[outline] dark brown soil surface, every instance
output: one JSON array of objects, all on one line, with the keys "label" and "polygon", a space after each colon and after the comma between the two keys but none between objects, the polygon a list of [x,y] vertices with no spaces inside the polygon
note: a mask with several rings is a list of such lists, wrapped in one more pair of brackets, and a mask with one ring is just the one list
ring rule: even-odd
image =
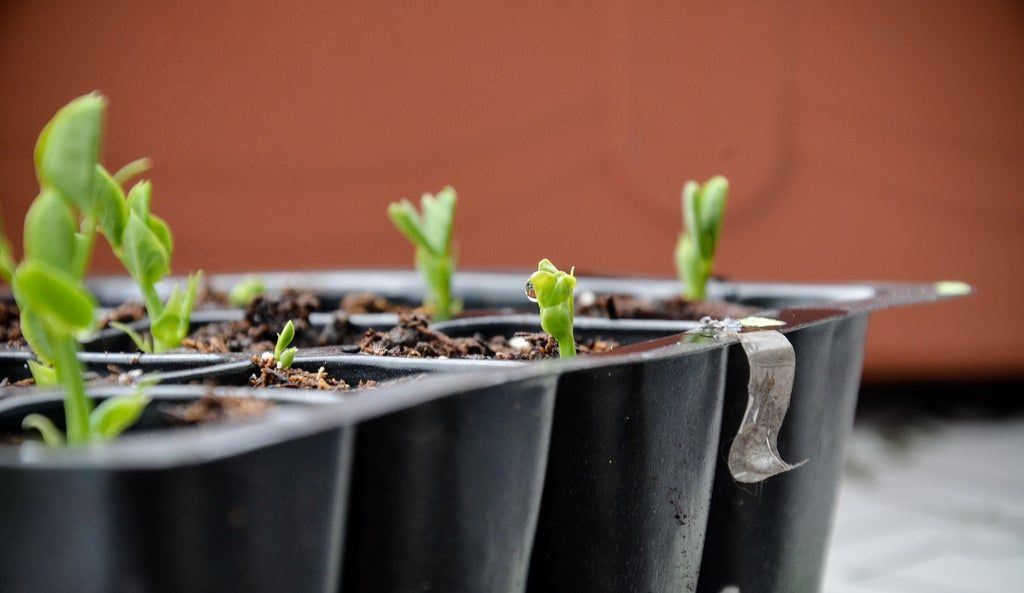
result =
[{"label": "dark brown soil surface", "polygon": [[342,299],[339,305],[339,309],[349,314],[386,313],[403,313],[413,311],[412,307],[392,302],[385,297],[381,295],[369,292],[347,293]]},{"label": "dark brown soil surface", "polygon": [[160,406],[160,410],[173,426],[194,425],[250,419],[263,415],[275,407],[275,402],[268,400],[249,397],[221,396],[206,395],[199,399],[187,404],[164,404]]},{"label": "dark brown soil surface", "polygon": [[[452,337],[428,327],[428,318],[422,315],[410,313],[401,315],[398,325],[386,332],[368,330],[359,344],[362,353],[383,356],[425,358],[446,358],[517,360],[529,360],[558,357],[557,341],[544,334],[521,333],[510,339],[501,336],[486,338],[479,335],[471,337]],[[586,353],[606,351],[618,346],[617,342],[595,340],[579,344],[577,348],[579,353]]]},{"label": "dark brown soil surface", "polygon": [[31,377],[24,379],[16,381],[12,381],[7,377],[2,378],[4,379],[0,379],[0,388],[9,387],[29,387],[35,385],[35,380]]},{"label": "dark brown soil surface", "polygon": [[578,298],[576,305],[577,316],[598,317],[613,319],[642,319],[687,320],[698,321],[705,316],[717,319],[728,317],[735,319],[746,317],[756,313],[760,309],[718,300],[691,301],[680,297],[669,299],[649,299],[628,295],[611,294],[613,295],[597,295],[591,303],[587,303],[585,298]]},{"label": "dark brown soil surface", "polygon": [[204,275],[199,285],[197,292],[195,306],[199,309],[224,309],[235,307],[230,302],[228,293],[216,290],[211,287],[209,283],[208,277]]},{"label": "dark brown soil surface", "polygon": [[0,302],[0,344],[5,344],[12,347],[22,347],[25,343],[21,333],[20,322],[20,311],[16,303],[10,302]]},{"label": "dark brown soil surface", "polygon": [[[315,373],[296,368],[282,369],[277,368],[273,357],[252,356],[252,362],[258,366],[260,372],[251,376],[249,382],[250,386],[260,388],[280,388],[309,389],[325,391],[347,391],[353,388],[346,382],[329,376],[323,366]],[[370,388],[376,384],[372,381],[362,381],[356,388]]]},{"label": "dark brown soil surface", "polygon": [[334,322],[319,333],[313,329],[309,322],[310,313],[318,309],[320,304],[316,296],[310,293],[287,291],[278,299],[257,298],[247,307],[243,320],[207,324],[199,328],[182,342],[184,347],[204,352],[220,353],[266,351],[274,349],[278,334],[290,320],[294,323],[296,334],[292,346],[305,348],[342,343],[352,332],[347,317],[339,313]]},{"label": "dark brown soil surface", "polygon": [[99,329],[104,329],[109,327],[111,322],[115,322],[127,324],[143,320],[147,317],[147,312],[145,308],[140,302],[129,301],[108,312],[101,317],[98,325]]},{"label": "dark brown soil surface", "polygon": [[[141,369],[125,370],[115,365],[107,365],[106,372],[86,371],[83,376],[85,381],[90,385],[96,386],[103,385],[133,385],[144,376]],[[0,380],[0,387],[28,387],[35,386],[35,382],[34,378],[30,377],[16,381],[12,381],[6,377]]]}]

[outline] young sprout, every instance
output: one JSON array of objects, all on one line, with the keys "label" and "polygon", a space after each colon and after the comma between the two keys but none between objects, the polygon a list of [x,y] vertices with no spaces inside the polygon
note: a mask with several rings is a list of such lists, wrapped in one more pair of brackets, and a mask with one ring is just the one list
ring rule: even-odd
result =
[{"label": "young sprout", "polygon": [[260,276],[251,275],[242,281],[234,285],[229,292],[228,297],[229,303],[237,307],[243,307],[247,306],[258,296],[262,295],[266,290],[265,284]]},{"label": "young sprout", "polygon": [[573,333],[574,313],[573,293],[576,286],[576,280],[574,276],[574,268],[568,273],[558,270],[547,258],[538,262],[538,270],[531,275],[526,287],[527,297],[532,301],[537,302],[540,310],[541,324],[543,330],[557,340],[561,359],[576,356],[576,346]]},{"label": "young sprout", "polygon": [[295,347],[289,347],[293,340],[295,335],[295,329],[292,320],[288,322],[279,335],[275,346],[274,357],[278,369],[289,369],[292,365],[298,349]]},{"label": "young sprout", "polygon": [[415,207],[406,199],[390,204],[388,214],[395,226],[416,248],[416,265],[424,279],[428,290],[425,304],[432,312],[435,320],[445,320],[450,318],[455,308],[451,295],[451,279],[455,266],[452,254],[452,230],[456,200],[456,192],[452,187],[447,186],[435,195],[424,194],[421,199],[421,214],[417,213]]},{"label": "young sprout", "polygon": [[[88,95],[73,101],[59,112],[44,129],[36,146],[35,161],[41,191],[27,213],[24,226],[24,260],[11,274],[12,287],[21,312],[22,332],[40,361],[29,364],[39,384],[59,383],[63,387],[67,440],[47,417],[34,413],[23,420],[24,428],[39,430],[48,446],[77,445],[114,438],[137,420],[149,400],[142,393],[112,398],[95,407],[85,391],[81,365],[77,357],[77,336],[91,329],[94,323],[94,301],[81,283],[93,247],[88,226],[102,220],[94,198],[95,178],[105,105],[103,97]],[[83,232],[75,231],[77,213],[84,219]]]},{"label": "young sprout", "polygon": [[682,199],[685,232],[681,234],[675,251],[676,266],[686,297],[696,300],[704,299],[706,295],[706,285],[712,271],[714,257],[722,224],[724,211],[729,187],[728,181],[723,176],[717,176],[710,179],[701,186],[695,181],[688,181],[683,188]]}]

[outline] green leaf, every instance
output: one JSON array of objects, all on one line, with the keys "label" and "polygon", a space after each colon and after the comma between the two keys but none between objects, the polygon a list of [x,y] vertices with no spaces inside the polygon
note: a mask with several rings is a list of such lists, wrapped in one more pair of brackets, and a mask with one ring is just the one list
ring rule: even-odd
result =
[{"label": "green leaf", "polygon": [[13,280],[14,293],[19,304],[41,319],[46,327],[65,335],[71,336],[89,329],[93,326],[94,320],[93,316],[94,302],[90,294],[81,287],[77,279],[66,272],[41,261],[26,261],[16,270]]},{"label": "green leaf", "polygon": [[96,165],[96,171],[97,189],[95,197],[93,214],[111,245],[115,250],[120,249],[128,217],[128,208],[125,196],[120,185],[101,165]]},{"label": "green leaf", "polygon": [[63,435],[60,431],[49,418],[40,414],[30,414],[23,419],[22,426],[25,430],[30,430],[35,429],[40,433],[46,446],[53,448],[62,447],[65,443]]},{"label": "green leaf", "polygon": [[682,235],[677,244],[675,255],[677,271],[684,286],[686,297],[695,300],[702,300],[705,296],[706,286],[708,275],[708,269],[695,243],[690,235]]},{"label": "green leaf", "polygon": [[687,234],[693,238],[696,246],[699,246],[702,234],[700,210],[701,202],[701,189],[699,184],[695,181],[689,181],[684,185],[682,200],[683,204],[684,224]]},{"label": "green leaf", "polygon": [[293,341],[295,334],[295,328],[293,322],[289,320],[279,335],[276,343],[274,355],[276,359],[280,360],[281,356],[291,343]]},{"label": "green leaf", "polygon": [[75,249],[72,267],[72,273],[74,277],[81,279],[85,277],[90,262],[95,239],[95,226],[91,224],[91,221],[84,221],[85,225],[91,228],[87,231],[75,233]]},{"label": "green leaf", "polygon": [[77,246],[75,218],[71,209],[52,190],[43,190],[31,205],[26,215],[24,230],[24,245],[25,259],[42,262],[75,275],[75,257]]},{"label": "green leaf", "polygon": [[454,210],[457,198],[455,190],[451,186],[447,186],[434,196],[425,193],[421,200],[421,206],[426,233],[431,239],[431,249],[437,256],[449,255],[451,250],[451,237],[454,215]]},{"label": "green leaf", "polygon": [[173,347],[181,324],[180,312],[183,296],[178,287],[174,287],[159,317],[152,321],[150,330],[154,339],[154,347],[156,352],[163,352]]},{"label": "green leaf", "polygon": [[228,299],[231,304],[237,307],[244,307],[251,303],[256,297],[262,294],[267,290],[264,282],[259,276],[250,276],[233,286],[229,292]]},{"label": "green leaf", "polygon": [[293,347],[285,350],[281,353],[279,357],[276,357],[279,368],[284,369],[290,369],[298,350],[297,348]]},{"label": "green leaf", "polygon": [[42,387],[47,387],[59,385],[59,381],[55,369],[40,362],[35,360],[28,360],[28,366],[37,386]]},{"label": "green leaf", "polygon": [[144,157],[130,162],[125,165],[115,173],[113,175],[113,179],[122,187],[130,180],[146,172],[152,168],[152,161],[148,158]]},{"label": "green leaf", "polygon": [[91,414],[89,420],[92,437],[103,440],[109,440],[115,438],[132,425],[139,419],[150,399],[144,393],[138,393],[130,395],[119,396],[108,399],[99,404]]},{"label": "green leaf", "polygon": [[154,215],[150,215],[147,220],[147,225],[167,251],[169,258],[173,253],[174,246],[173,237],[169,228],[165,221]]},{"label": "green leaf", "polygon": [[146,353],[153,353],[153,347],[152,343],[128,325],[120,322],[110,321],[109,326],[119,330],[129,336],[129,337],[140,351]]},{"label": "green leaf", "polygon": [[152,192],[152,185],[148,180],[144,180],[135,184],[129,192],[127,199],[130,210],[138,215],[143,221],[148,218],[150,211]]},{"label": "green leaf", "polygon": [[162,241],[139,214],[134,209],[129,215],[123,238],[122,253],[122,261],[130,274],[139,284],[154,285],[169,273],[169,254]]},{"label": "green leaf", "polygon": [[186,290],[182,293],[176,286],[172,291],[162,313],[151,325],[151,332],[154,338],[154,352],[163,352],[177,347],[188,334],[190,327],[190,319],[202,273],[199,272],[190,276]]},{"label": "green leaf", "polygon": [[99,157],[106,103],[106,98],[94,93],[76,99],[60,110],[45,127],[37,142],[35,152],[37,172],[41,186],[55,188],[63,198],[83,211],[90,212],[93,198],[95,170]]},{"label": "green leaf", "polygon": [[403,199],[399,202],[393,203],[388,207],[388,214],[392,221],[398,229],[412,244],[432,251],[431,242],[424,230],[422,221],[412,205],[408,200]]},{"label": "green leaf", "polygon": [[704,260],[710,264],[715,254],[722,225],[729,187],[729,184],[725,177],[717,176],[709,180],[703,185],[701,202],[698,214],[700,218],[701,238],[701,250]]},{"label": "green leaf", "polygon": [[55,350],[46,331],[43,320],[24,304],[19,302],[21,310],[21,332],[26,341],[39,360],[44,364],[52,366],[54,359]]}]

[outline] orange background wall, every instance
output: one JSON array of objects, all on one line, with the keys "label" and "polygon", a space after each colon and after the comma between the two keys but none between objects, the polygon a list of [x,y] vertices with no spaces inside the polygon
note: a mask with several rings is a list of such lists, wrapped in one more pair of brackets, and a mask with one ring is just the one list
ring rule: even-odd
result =
[{"label": "orange background wall", "polygon": [[[463,266],[531,266],[542,256],[582,269],[672,275],[671,251],[681,224],[677,197],[683,180],[725,173],[734,184],[717,271],[737,278],[825,281],[859,279],[926,280],[957,278],[976,284],[978,297],[953,304],[879,314],[872,324],[868,376],[877,379],[1024,376],[1021,257],[1024,241],[1024,4],[1011,2],[866,1],[837,4],[813,2],[538,2],[353,2],[302,0],[285,3],[220,2],[34,1],[0,5],[0,199],[10,235],[20,241],[19,221],[34,194],[31,152],[36,133],[54,111],[72,97],[97,88],[111,97],[106,160],[112,168],[143,154],[154,158],[155,210],[168,219],[178,238],[177,271],[408,265],[412,255],[383,215],[388,201],[453,184],[460,192],[457,233]],[[102,256],[95,270],[117,270],[110,256]]]}]

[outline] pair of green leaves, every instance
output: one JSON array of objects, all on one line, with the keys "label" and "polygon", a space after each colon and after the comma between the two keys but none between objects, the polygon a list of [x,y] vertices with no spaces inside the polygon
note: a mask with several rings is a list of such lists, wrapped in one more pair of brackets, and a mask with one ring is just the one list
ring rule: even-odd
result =
[{"label": "pair of green leaves", "polygon": [[573,329],[574,323],[574,300],[573,295],[577,282],[574,276],[574,269],[567,273],[557,269],[547,258],[538,262],[538,270],[530,276],[527,286],[527,297],[538,302],[542,329],[557,340],[561,358],[567,358],[576,356],[576,348]]},{"label": "pair of green leaves", "polygon": [[[140,391],[133,394],[113,397],[102,401],[89,415],[89,428],[87,442],[100,442],[112,440],[117,437],[125,430],[137,422],[151,399]],[[41,434],[46,445],[52,447],[60,447],[66,444],[65,437],[49,418],[40,414],[30,414],[23,419],[22,426],[27,430],[35,429]]]},{"label": "pair of green leaves", "polygon": [[186,290],[182,293],[176,286],[166,303],[161,303],[154,286],[170,273],[170,264],[174,246],[173,236],[166,222],[151,212],[152,184],[146,180],[136,183],[125,197],[122,187],[123,182],[148,168],[148,161],[141,159],[128,164],[114,175],[110,175],[102,166],[96,165],[96,176],[98,184],[93,210],[96,221],[115,253],[139,287],[144,297],[151,324],[151,338],[144,338],[126,326],[117,323],[113,326],[125,331],[143,352],[163,352],[178,346],[187,334],[201,274],[190,275]]},{"label": "pair of green leaves", "polygon": [[413,204],[406,199],[390,204],[388,214],[395,226],[416,248],[416,258],[417,266],[424,278],[428,291],[427,305],[432,308],[435,319],[442,320],[450,318],[456,307],[451,298],[451,280],[454,270],[454,259],[452,255],[452,231],[457,198],[455,190],[448,185],[435,195],[425,194],[421,197],[420,207],[422,214],[417,212]]},{"label": "pair of green leaves", "polygon": [[684,186],[682,194],[682,204],[685,232],[681,234],[675,252],[677,270],[688,297],[692,299],[703,299],[706,294],[706,286],[713,267],[713,261],[720,235],[729,186],[728,181],[723,176],[716,176],[701,185],[694,181],[688,181]]},{"label": "pair of green leaves", "polygon": [[451,244],[454,213],[457,197],[455,190],[451,186],[447,186],[435,195],[427,193],[422,195],[420,205],[423,214],[418,213],[412,203],[405,199],[391,204],[388,209],[388,213],[394,224],[414,245],[427,251],[435,257],[442,257],[451,255]]},{"label": "pair of green leaves", "polygon": [[111,321],[110,326],[120,330],[127,334],[141,351],[147,353],[159,353],[168,351],[178,346],[188,334],[191,324],[190,319],[198,291],[198,286],[201,280],[202,271],[189,276],[186,289],[182,291],[176,286],[172,289],[172,293],[156,318],[151,320],[149,336],[141,334],[128,325]]},{"label": "pair of green leaves", "polygon": [[[91,329],[94,323],[93,310],[95,304],[90,294],[81,287],[80,281],[67,271],[42,260],[27,259],[16,270],[12,279],[15,296],[22,310],[22,329],[42,363],[29,361],[33,374],[40,385],[64,384],[66,391],[65,406],[69,430],[67,442],[81,444],[114,438],[139,418],[149,399],[142,393],[110,398],[94,409],[84,393],[80,365],[77,360],[75,335]],[[33,413],[23,420],[24,428],[39,430],[48,446],[62,446],[66,440],[49,418]]]},{"label": "pair of green leaves", "polygon": [[292,365],[298,349],[295,347],[289,347],[293,340],[295,335],[295,328],[293,323],[290,319],[278,337],[275,347],[274,358],[278,367],[282,369],[289,369]]}]

